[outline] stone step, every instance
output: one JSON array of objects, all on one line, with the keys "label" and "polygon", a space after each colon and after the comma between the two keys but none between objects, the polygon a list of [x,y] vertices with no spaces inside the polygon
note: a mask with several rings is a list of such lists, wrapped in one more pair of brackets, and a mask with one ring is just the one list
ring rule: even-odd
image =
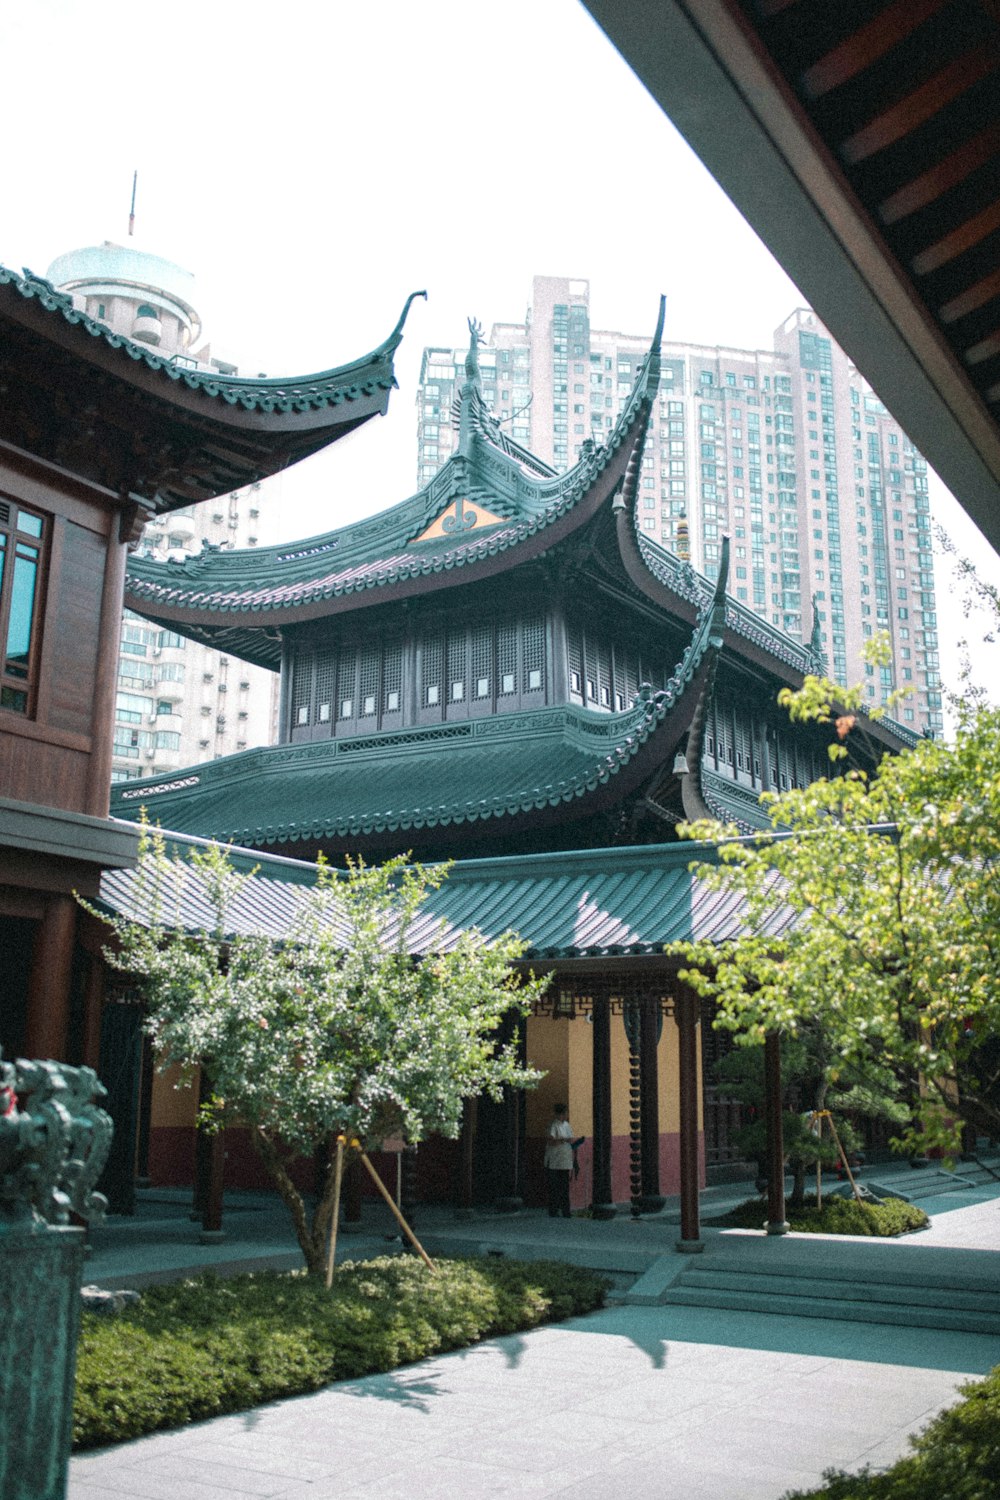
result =
[{"label": "stone step", "polygon": [[1000,1290],[993,1292],[962,1288],[940,1283],[919,1285],[842,1279],[835,1276],[795,1276],[748,1270],[725,1270],[699,1266],[686,1270],[676,1283],[687,1290],[762,1293],[790,1299],[821,1299],[845,1303],[854,1302],[928,1306],[1000,1317]]},{"label": "stone step", "polygon": [[962,1311],[933,1306],[893,1303],[813,1299],[770,1292],[747,1292],[695,1289],[677,1283],[664,1298],[664,1305],[770,1314],[852,1322],[926,1328],[973,1333],[1000,1335],[1000,1314]]}]

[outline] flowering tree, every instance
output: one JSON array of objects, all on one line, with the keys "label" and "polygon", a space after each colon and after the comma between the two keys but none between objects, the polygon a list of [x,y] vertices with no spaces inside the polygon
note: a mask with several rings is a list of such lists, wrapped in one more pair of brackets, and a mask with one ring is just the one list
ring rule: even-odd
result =
[{"label": "flowering tree", "polygon": [[851,763],[851,740],[864,730],[856,697],[824,679],[811,678],[801,693],[782,695],[795,718],[835,722],[840,741],[831,747],[838,774],[807,787],[764,797],[775,835],[747,840],[722,825],[701,823],[682,830],[689,836],[719,841],[718,866],[697,866],[708,886],[738,895],[744,911],[745,935],[720,949],[699,943],[676,945],[695,989],[719,1005],[719,1024],[753,1043],[772,1030],[794,1035],[816,1021],[845,1062],[873,1060],[896,1076],[913,1123],[900,1134],[906,1148],[955,1150],[963,1122],[994,1138],[1000,1137],[1000,764],[1000,711],[974,699],[958,706],[959,723],[952,743],[923,739],[913,750],[884,758],[873,775]]},{"label": "flowering tree", "polygon": [[[446,869],[408,866],[402,857],[377,868],[358,863],[341,875],[320,862],[315,887],[306,892],[286,937],[281,942],[235,932],[240,898],[247,881],[217,845],[193,852],[189,863],[169,860],[160,834],[146,830],[141,844],[136,917],[107,917],[118,941],[106,954],[113,965],[141,978],[148,1003],[148,1026],[163,1067],[202,1068],[212,1088],[204,1116],[212,1125],[243,1124],[291,1214],[309,1272],[322,1272],[335,1195],[332,1172],[311,1215],[288,1170],[291,1158],[328,1148],[339,1133],[358,1140],[367,1150],[398,1134],[414,1145],[433,1131],[454,1139],[459,1133],[464,1099],[484,1091],[497,1099],[505,1086],[531,1087],[541,1075],[519,1065],[515,1043],[498,1046],[495,1028],[512,1009],[525,1015],[546,982],[519,978],[511,966],[524,949],[514,934],[489,943],[474,931],[463,934],[444,951],[415,958],[410,949],[414,923],[429,892],[446,878]],[[194,883],[212,919],[198,932],[179,930],[176,895],[185,883]]]}]

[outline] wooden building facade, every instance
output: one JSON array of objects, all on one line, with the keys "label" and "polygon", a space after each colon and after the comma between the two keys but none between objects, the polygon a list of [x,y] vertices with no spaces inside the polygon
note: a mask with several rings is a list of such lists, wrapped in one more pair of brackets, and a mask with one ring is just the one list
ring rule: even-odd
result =
[{"label": "wooden building facade", "polygon": [[[41,278],[0,269],[0,892],[0,1046],[5,1056],[22,1055],[98,1064],[113,1090],[123,1055],[115,1007],[104,1006],[103,934],[79,910],[73,892],[96,898],[102,872],[129,867],[136,856],[136,831],[109,816],[113,712],[127,550],[147,517],[214,496],[277,471],[387,409],[403,317],[388,339],[360,361],[300,379],[244,381],[191,370],[105,328]],[[132,1094],[139,1033],[128,1028],[125,1093]]]}]

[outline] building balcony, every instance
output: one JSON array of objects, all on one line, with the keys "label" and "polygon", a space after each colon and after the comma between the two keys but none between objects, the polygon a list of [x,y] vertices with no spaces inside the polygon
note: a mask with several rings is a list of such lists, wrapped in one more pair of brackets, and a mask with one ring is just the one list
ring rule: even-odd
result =
[{"label": "building balcony", "polygon": [[196,524],[193,516],[180,512],[175,512],[167,518],[166,527],[169,545],[187,545],[196,534]]},{"label": "building balcony", "polygon": [[159,318],[146,315],[141,315],[136,317],[132,325],[131,336],[134,340],[154,346],[158,346],[162,340],[163,326]]}]

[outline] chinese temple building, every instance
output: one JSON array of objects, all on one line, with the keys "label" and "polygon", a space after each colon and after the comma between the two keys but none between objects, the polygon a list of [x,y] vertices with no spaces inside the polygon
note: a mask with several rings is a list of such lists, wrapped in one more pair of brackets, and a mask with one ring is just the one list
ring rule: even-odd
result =
[{"label": "chinese temple building", "polygon": [[[627,1197],[647,1203],[682,1186],[695,1195],[707,1152],[712,1166],[727,1160],[723,1102],[701,1101],[696,1009],[661,950],[670,937],[686,935],[653,874],[668,867],[684,888],[683,911],[693,911],[688,845],[669,848],[677,821],[715,815],[747,832],[764,827],[760,792],[807,784],[829,768],[826,728],[792,724],[775,703],[779,690],[822,668],[818,629],[804,648],[727,596],[728,545],[716,579],[703,578],[644,533],[640,521],[644,447],[659,383],[662,302],[655,336],[615,428],[568,473],[556,474],[509,438],[483,401],[473,324],[457,420],[458,450],[418,494],[371,518],[295,544],[243,552],[212,550],[177,564],[131,559],[125,592],[128,607],[162,626],[281,672],[280,743],[156,779],[116,786],[113,811],[131,819],[142,809],[172,833],[205,837],[288,860],[360,855],[369,861],[410,850],[419,858],[458,860],[445,889],[475,893],[462,908],[467,923],[520,929],[532,964],[555,974],[544,1010],[526,1022],[526,1056],[549,1074],[537,1094],[480,1106],[462,1155],[464,1195],[473,1202],[538,1196],[543,1138],[554,1097],[567,1098],[574,1130],[588,1138],[587,1166],[576,1195],[600,1208]],[[885,721],[869,726],[874,755],[902,746],[906,733]],[[455,1159],[442,1176],[453,1185],[460,1172]],[[706,1059],[717,1039],[703,1026]]]},{"label": "chinese temple building", "polygon": [[95,898],[102,873],[135,863],[136,832],[108,815],[117,656],[127,549],[146,519],[258,480],[323,447],[387,409],[403,322],[368,357],[296,380],[238,379],[192,370],[94,319],[68,295],[27,271],[20,276],[0,267],[0,763],[0,953],[3,965],[0,1041],[4,1053],[97,1064],[116,1028],[116,1007],[103,1004],[102,934],[76,905],[74,891]]}]

